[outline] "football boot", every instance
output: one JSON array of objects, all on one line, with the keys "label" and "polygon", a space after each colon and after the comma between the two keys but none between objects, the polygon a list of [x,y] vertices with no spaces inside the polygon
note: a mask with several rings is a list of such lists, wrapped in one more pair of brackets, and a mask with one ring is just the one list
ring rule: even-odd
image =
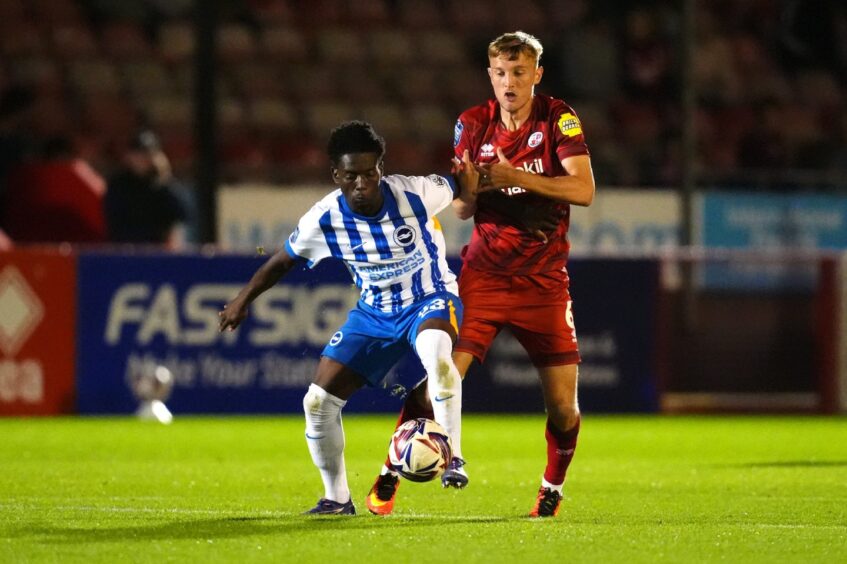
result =
[{"label": "football boot", "polygon": [[321,498],[315,507],[303,514],[306,515],[355,515],[356,511],[352,499],[345,503],[338,502],[325,498]]},{"label": "football boot", "polygon": [[529,515],[531,517],[552,517],[558,514],[562,498],[562,494],[550,488],[542,487],[539,489],[535,505]]},{"label": "football boot", "polygon": [[369,511],[376,515],[389,515],[393,510],[396,493],[399,487],[399,477],[389,472],[378,476],[371,489],[366,499],[366,504]]},{"label": "football boot", "polygon": [[462,489],[468,485],[469,479],[464,467],[466,463],[464,459],[457,457],[453,457],[448,466],[441,477],[442,487],[446,488],[451,487],[459,489]]}]

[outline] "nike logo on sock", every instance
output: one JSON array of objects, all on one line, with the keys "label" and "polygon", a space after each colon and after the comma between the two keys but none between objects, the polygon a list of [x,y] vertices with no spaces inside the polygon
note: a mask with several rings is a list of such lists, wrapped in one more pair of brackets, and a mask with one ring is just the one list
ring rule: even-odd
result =
[{"label": "nike logo on sock", "polygon": [[437,396],[435,397],[435,401],[440,403],[441,402],[445,401],[454,397],[455,396],[451,394],[451,395],[443,397],[439,397]]},{"label": "nike logo on sock", "polygon": [[307,439],[316,440],[318,440],[324,438],[323,436],[310,436],[308,432],[305,435]]}]

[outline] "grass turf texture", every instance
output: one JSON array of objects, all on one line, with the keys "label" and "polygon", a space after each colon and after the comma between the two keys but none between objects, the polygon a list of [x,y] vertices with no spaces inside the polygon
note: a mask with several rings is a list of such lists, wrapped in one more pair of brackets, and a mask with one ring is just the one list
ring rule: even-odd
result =
[{"label": "grass turf texture", "polygon": [[0,419],[0,562],[229,561],[497,562],[616,561],[844,562],[847,558],[847,438],[844,418],[760,417],[584,417],[576,459],[569,474],[562,510],[557,519],[531,520],[525,517],[532,505],[544,463],[543,418],[539,416],[465,416],[464,443],[472,484],[464,491],[442,490],[439,483],[402,483],[394,516],[378,517],[368,514],[363,500],[381,463],[393,425],[393,416],[346,416],[347,467],[358,515],[354,517],[307,517],[299,514],[313,506],[323,491],[304,442],[302,418],[177,418],[170,428],[123,418]]}]

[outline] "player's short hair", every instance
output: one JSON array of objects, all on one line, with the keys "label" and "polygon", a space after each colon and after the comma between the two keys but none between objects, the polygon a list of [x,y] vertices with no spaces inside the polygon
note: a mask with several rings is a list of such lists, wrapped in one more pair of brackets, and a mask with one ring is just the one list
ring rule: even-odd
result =
[{"label": "player's short hair", "polygon": [[503,34],[498,37],[491,42],[488,47],[488,58],[495,58],[504,56],[509,60],[515,60],[523,53],[535,59],[536,64],[540,63],[541,56],[543,52],[543,48],[539,40],[532,35],[522,31],[516,31]]},{"label": "player's short hair", "polygon": [[355,120],[342,123],[332,130],[327,147],[327,153],[333,165],[338,165],[341,155],[355,153],[375,153],[380,161],[383,157],[385,152],[385,139],[376,133],[371,123]]}]

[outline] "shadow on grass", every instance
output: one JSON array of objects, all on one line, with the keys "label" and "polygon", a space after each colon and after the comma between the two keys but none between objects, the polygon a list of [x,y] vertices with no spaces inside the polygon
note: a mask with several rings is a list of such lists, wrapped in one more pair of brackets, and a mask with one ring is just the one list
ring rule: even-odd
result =
[{"label": "shadow on grass", "polygon": [[785,461],[768,461],[762,462],[740,463],[734,466],[740,467],[761,468],[788,468],[841,467],[847,467],[847,460],[831,460],[827,461],[809,460],[789,460]]},{"label": "shadow on grass", "polygon": [[397,516],[379,518],[364,515],[354,516],[301,516],[238,516],[222,518],[173,521],[162,523],[115,527],[46,526],[38,524],[23,526],[9,536],[37,538],[41,542],[61,544],[78,544],[96,542],[143,541],[154,540],[210,540],[257,536],[274,536],[314,532],[337,531],[364,529],[371,530],[378,527],[394,530],[471,523],[498,523],[526,519],[522,516],[482,517]]}]

